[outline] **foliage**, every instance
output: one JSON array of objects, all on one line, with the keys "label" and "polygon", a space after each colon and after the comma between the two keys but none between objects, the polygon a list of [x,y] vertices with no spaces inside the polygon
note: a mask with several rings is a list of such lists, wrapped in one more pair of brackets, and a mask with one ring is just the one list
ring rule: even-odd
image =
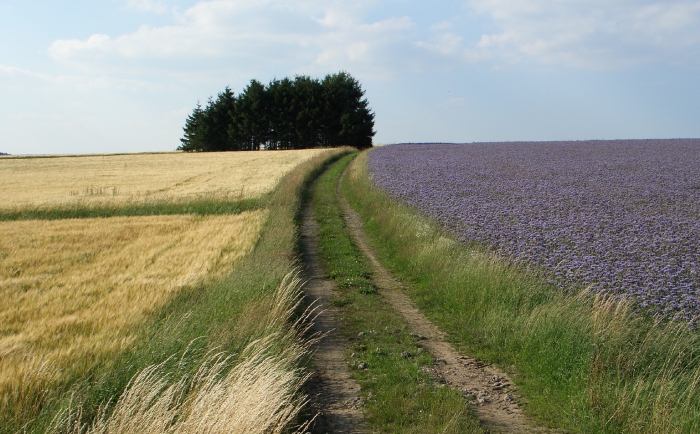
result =
[{"label": "foliage", "polygon": [[305,76],[273,80],[266,86],[255,79],[236,97],[228,86],[215,99],[210,98],[204,108],[199,103],[185,121],[183,142],[177,149],[190,152],[212,151],[304,149],[322,147],[352,146],[361,149],[372,147],[374,113],[370,110],[359,82],[346,72],[327,75],[322,81]]}]

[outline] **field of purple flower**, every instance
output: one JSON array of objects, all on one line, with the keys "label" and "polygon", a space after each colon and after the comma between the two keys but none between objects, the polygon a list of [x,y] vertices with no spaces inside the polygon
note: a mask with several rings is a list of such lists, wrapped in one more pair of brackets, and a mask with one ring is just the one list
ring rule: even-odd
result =
[{"label": "field of purple flower", "polygon": [[639,307],[655,314],[677,315],[694,325],[700,312],[700,139],[568,142],[533,142],[415,145],[393,145],[375,149],[370,153],[369,166],[373,182],[392,196],[435,218],[462,241],[476,241],[521,264],[534,264],[546,272],[551,281],[564,288],[589,286],[596,291],[633,297]]}]

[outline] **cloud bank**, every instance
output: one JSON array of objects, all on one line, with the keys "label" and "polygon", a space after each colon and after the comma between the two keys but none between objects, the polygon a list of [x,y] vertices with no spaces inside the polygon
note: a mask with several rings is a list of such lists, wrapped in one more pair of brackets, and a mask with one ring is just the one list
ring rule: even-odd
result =
[{"label": "cloud bank", "polygon": [[[401,63],[400,53],[402,42],[406,40],[415,25],[410,17],[401,16],[368,22],[362,20],[374,2],[337,2],[331,3],[316,1],[297,2],[272,0],[253,2],[223,1],[200,2],[181,13],[172,11],[173,24],[167,26],[155,27],[144,25],[134,32],[113,37],[105,34],[95,34],[85,39],[60,39],[52,43],[48,50],[49,56],[57,62],[86,70],[106,71],[111,70],[134,71],[157,68],[167,70],[175,66],[179,69],[197,69],[212,63],[224,63],[252,71],[283,65],[298,69],[334,70],[352,67],[374,75],[388,74],[387,63]],[[163,11],[165,5],[145,0],[129,0],[129,7],[144,11]]]},{"label": "cloud bank", "polygon": [[471,0],[468,5],[477,13],[490,17],[498,31],[484,34],[474,48],[484,56],[496,56],[514,61],[533,60],[544,63],[595,69],[617,68],[652,62],[696,62],[700,53],[700,1],[596,0]]},{"label": "cloud bank", "polygon": [[[191,69],[214,64],[232,64],[248,73],[286,65],[297,71],[306,72],[351,69],[361,75],[389,77],[405,69],[422,70],[453,65],[488,62],[504,65],[530,62],[574,68],[599,69],[622,68],[653,62],[696,63],[700,53],[700,1],[686,0],[659,1],[639,0],[469,0],[462,9],[447,11],[443,20],[421,27],[410,13],[399,13],[374,20],[368,18],[377,7],[377,1],[314,1],[265,0],[252,3],[235,0],[202,1],[181,12],[157,0],[128,0],[126,7],[137,11],[172,15],[172,24],[159,27],[144,25],[133,32],[120,35],[94,34],[85,39],[58,39],[48,49],[49,56],[58,62],[85,70],[124,71],[182,68]],[[487,29],[474,39],[475,28],[480,24]]]}]

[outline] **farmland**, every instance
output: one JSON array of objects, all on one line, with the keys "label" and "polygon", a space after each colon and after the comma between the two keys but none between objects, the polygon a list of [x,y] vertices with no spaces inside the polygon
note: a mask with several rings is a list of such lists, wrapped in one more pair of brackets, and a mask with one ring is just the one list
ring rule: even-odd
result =
[{"label": "farmland", "polygon": [[[272,187],[246,189],[275,172],[235,163],[235,153],[224,155],[231,167],[246,167],[236,186],[202,166],[186,190],[177,177],[191,168],[165,165],[161,193],[106,197],[100,186],[83,196],[35,192],[0,213],[0,432],[199,432],[203,429],[243,432],[285,432],[306,426],[327,398],[306,386],[314,368],[326,372],[308,357],[330,349],[321,345],[309,351],[318,335],[308,335],[312,313],[305,311],[298,273],[301,259],[310,261],[314,222],[318,225],[318,284],[335,293],[323,307],[337,315],[346,363],[361,388],[358,407],[370,429],[383,432],[474,432],[484,429],[482,415],[509,402],[530,421],[525,425],[561,428],[568,432],[696,432],[700,427],[700,334],[691,328],[693,311],[676,300],[696,283],[697,259],[693,244],[698,221],[695,192],[699,140],[470,145],[392,146],[354,155],[347,149],[304,154]],[[439,372],[469,372],[491,364],[500,370],[499,383],[488,382],[488,395],[458,388]],[[435,334],[418,334],[398,301],[399,293],[434,325]],[[95,179],[118,170],[109,164],[66,175],[42,161],[38,166],[70,179]],[[652,299],[656,286],[626,286],[652,276],[670,295],[660,300]],[[437,359],[431,348],[438,343],[452,347],[455,357]],[[264,164],[275,164],[277,152],[262,151]],[[669,256],[683,271],[667,274]],[[684,321],[658,320],[680,313]],[[631,245],[640,257],[624,258]],[[330,163],[341,161],[311,183]],[[210,178],[217,187],[196,186]],[[647,261],[648,268],[624,269]],[[103,157],[66,157],[75,161]],[[318,401],[307,406],[307,393]],[[684,233],[676,237],[666,226]]]},{"label": "farmland", "polygon": [[[304,398],[298,392],[304,378],[296,363],[307,348],[289,318],[299,298],[299,281],[284,277],[295,271],[294,217],[305,181],[326,162],[347,151],[306,150],[217,154],[159,154],[9,158],[0,159],[0,175],[8,187],[0,230],[0,432],[85,432],[107,426],[128,432],[147,423],[163,426],[174,417],[180,417],[176,431],[187,432],[186,426],[219,425],[244,427],[262,432],[279,432],[295,422]],[[218,409],[216,417],[199,418],[200,412],[185,416],[196,404]],[[141,405],[157,395],[165,412],[159,416]],[[261,412],[254,419],[240,410],[247,405],[258,406]],[[104,210],[95,218],[81,210]],[[206,209],[197,206],[205,196]]]},{"label": "farmland", "polygon": [[31,158],[5,157],[0,160],[0,181],[5,187],[1,208],[6,210],[24,207],[49,207],[79,204],[83,206],[101,204],[123,205],[129,203],[176,201],[185,202],[201,197],[213,197],[218,200],[228,200],[257,197],[271,191],[281,178],[300,163],[324,152],[323,150],[314,149],[295,151],[280,151],[273,153],[248,152],[230,153],[197,153],[193,154],[173,153]]},{"label": "farmland", "polygon": [[693,324],[700,311],[700,249],[700,143],[700,139],[625,141],[520,143],[499,143],[456,145],[409,145],[385,147],[372,153],[370,168],[375,183],[395,197],[436,219],[460,240],[480,243],[522,265],[540,267],[551,282],[562,288],[588,288],[602,293],[633,297],[640,309],[667,316],[678,315]]},{"label": "farmland", "polygon": [[[617,433],[697,432],[700,427],[700,335],[685,321],[667,321],[634,311],[639,308],[635,297],[620,297],[618,292],[581,291],[582,284],[574,281],[567,287],[539,265],[528,265],[484,242],[468,241],[431,209],[410,204],[412,188],[422,192],[437,191],[432,201],[435,207],[464,215],[455,205],[460,200],[442,191],[441,186],[458,178],[463,185],[478,181],[461,170],[461,177],[445,169],[444,153],[452,150],[453,159],[459,159],[459,151],[468,152],[470,145],[421,146],[395,145],[361,154],[349,170],[344,191],[351,206],[361,214],[365,230],[377,249],[379,259],[406,284],[405,293],[448,336],[448,340],[463,352],[500,367],[512,378],[522,396],[526,414],[541,424],[563,429],[567,432]],[[537,166],[538,161],[526,163],[516,159],[502,164]],[[483,160],[463,162],[472,168],[488,161],[488,154]],[[390,172],[394,177],[381,179],[382,171]],[[519,143],[494,146],[516,148]],[[483,167],[475,173],[489,175]],[[480,204],[464,201],[463,206]],[[422,176],[423,183],[411,178]],[[517,176],[507,170],[503,175]]]},{"label": "farmland", "polygon": [[[135,330],[148,316],[159,309],[183,287],[222,275],[252,248],[267,214],[263,210],[229,216],[197,217],[193,216],[121,217],[104,219],[6,222],[0,223],[0,297],[3,301],[0,315],[0,394],[7,394],[22,379],[40,382],[48,378],[31,378],[37,374],[46,375],[59,372],[69,376],[70,366],[80,366],[84,359],[102,359],[114,355],[133,345],[136,335]],[[52,369],[38,369],[47,363]]]}]

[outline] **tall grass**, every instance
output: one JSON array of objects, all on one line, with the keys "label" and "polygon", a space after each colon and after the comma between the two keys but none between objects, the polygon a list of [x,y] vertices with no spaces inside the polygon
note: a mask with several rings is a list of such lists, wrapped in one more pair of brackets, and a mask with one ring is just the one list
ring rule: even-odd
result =
[{"label": "tall grass", "polygon": [[408,293],[431,319],[447,332],[450,340],[460,349],[500,366],[511,374],[524,397],[526,412],[540,422],[575,432],[643,433],[700,431],[700,394],[697,387],[700,374],[700,336],[679,322],[661,322],[632,313],[630,302],[586,293],[576,295],[564,294],[542,283],[535,270],[517,268],[475,246],[457,243],[436,224],[414,210],[399,204],[372,186],[368,176],[365,152],[353,164],[343,190],[355,209],[360,212],[384,263],[412,285]]},{"label": "tall grass", "polygon": [[50,388],[30,406],[5,406],[0,408],[0,433],[14,433],[18,431],[43,433],[49,429],[58,414],[64,414],[68,408],[80,408],[78,424],[83,427],[90,426],[104,415],[113,414],[111,409],[133,379],[147,368],[158,365],[159,376],[171,386],[186,376],[192,378],[212,353],[242,354],[251,342],[273,335],[278,336],[270,354],[282,354],[293,342],[281,338],[288,335],[289,325],[281,323],[279,312],[275,310],[275,295],[284,277],[298,267],[298,229],[296,223],[299,217],[301,195],[307,185],[329,161],[333,161],[349,151],[345,149],[327,151],[303,163],[285,175],[272,192],[264,198],[264,207],[270,212],[259,237],[251,252],[234,265],[226,276],[218,280],[185,287],[173,298],[146,319],[136,335],[132,345],[109,360],[96,363],[87,362],[79,374],[66,379]]},{"label": "tall grass", "polygon": [[[310,342],[302,337],[309,325],[308,314],[295,322],[293,316],[301,298],[299,278],[286,278],[275,295],[269,327],[273,332],[247,345],[238,357],[215,352],[206,356],[192,376],[184,376],[174,383],[170,377],[179,375],[167,369],[163,363],[147,367],[134,377],[112,408],[104,406],[96,419],[89,426],[80,422],[80,410],[69,410],[67,415],[58,418],[51,431],[57,433],[84,434],[179,433],[286,433],[307,402],[300,389],[308,377],[296,364],[306,354]],[[288,328],[285,335],[279,336],[278,323]],[[286,343],[281,350],[275,350],[281,341]],[[302,424],[301,431],[308,424]]]}]

